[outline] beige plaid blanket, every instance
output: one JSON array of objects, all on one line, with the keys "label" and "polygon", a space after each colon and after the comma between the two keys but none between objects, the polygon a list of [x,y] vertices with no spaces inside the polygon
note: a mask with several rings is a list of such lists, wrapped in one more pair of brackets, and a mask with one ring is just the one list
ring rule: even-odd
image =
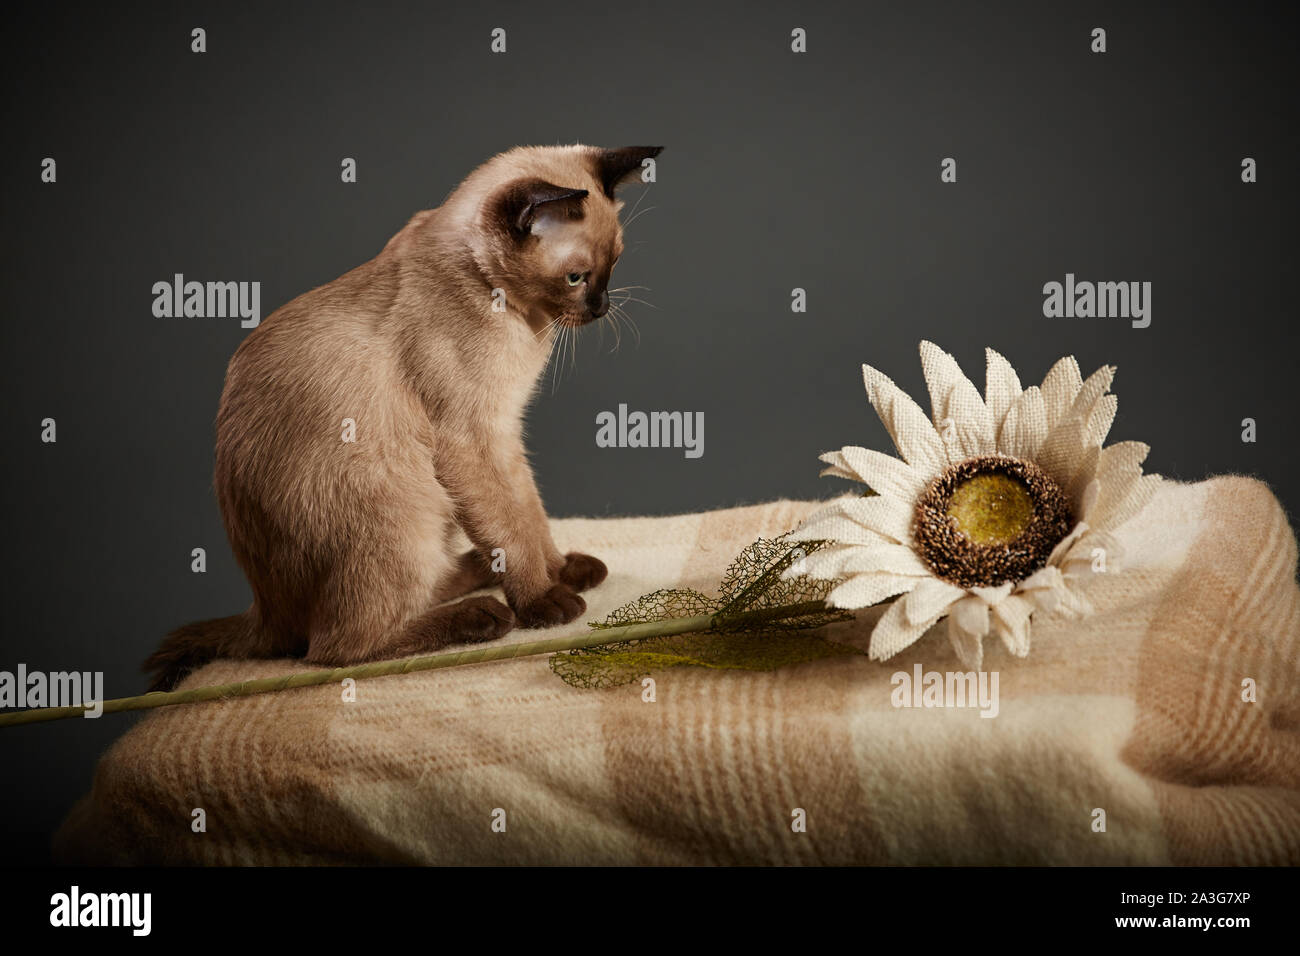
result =
[{"label": "beige plaid blanket", "polygon": [[[576,690],[556,678],[541,657],[360,681],[350,704],[335,685],[153,711],[103,756],[92,786],[56,838],[56,859],[67,862],[139,864],[1300,864],[1300,610],[1295,539],[1277,499],[1257,481],[1229,476],[1192,485],[1166,482],[1157,499],[1120,531],[1128,570],[1091,586],[1095,614],[1082,622],[1038,614],[1029,658],[1013,659],[990,637],[984,667],[1000,674],[997,716],[987,720],[976,707],[897,707],[895,673],[961,670],[944,634],[937,629],[893,661],[844,656],[767,673],[673,669],[657,674],[653,702],[639,684],[602,691]],[[711,590],[731,558],[754,538],[790,530],[818,503],[780,502],[677,517],[555,521],[557,543],[600,555],[612,569],[607,583],[588,595],[591,620],[657,587],[684,585]],[[218,661],[190,677],[184,687],[293,672],[302,663]],[[874,614],[826,631],[827,636],[866,647]],[[206,831],[192,829],[196,808],[205,811]],[[507,640],[536,640],[539,632],[520,632]]]}]

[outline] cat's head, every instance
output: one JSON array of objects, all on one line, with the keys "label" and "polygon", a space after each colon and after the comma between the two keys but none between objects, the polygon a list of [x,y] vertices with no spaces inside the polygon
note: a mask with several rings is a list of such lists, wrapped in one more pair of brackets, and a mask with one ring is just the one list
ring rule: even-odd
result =
[{"label": "cat's head", "polygon": [[480,267],[495,286],[504,289],[513,311],[526,316],[531,325],[546,327],[552,323],[579,326],[598,319],[609,311],[609,277],[624,248],[619,214],[623,203],[615,196],[619,185],[637,178],[646,159],[656,157],[663,147],[635,146],[609,150],[586,146],[523,148],[496,158],[502,168],[494,171],[506,179],[487,192],[481,207],[481,224],[489,240],[478,253]]}]

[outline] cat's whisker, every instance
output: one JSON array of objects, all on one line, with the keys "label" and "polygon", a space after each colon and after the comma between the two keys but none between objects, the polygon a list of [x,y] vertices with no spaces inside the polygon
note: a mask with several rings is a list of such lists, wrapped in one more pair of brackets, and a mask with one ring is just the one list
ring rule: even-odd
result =
[{"label": "cat's whisker", "polygon": [[534,337],[539,339],[546,335],[551,329],[555,327],[562,317],[561,315],[552,320],[552,321],[536,334]]},{"label": "cat's whisker", "polygon": [[552,381],[552,394],[554,394],[556,387],[555,355],[559,338],[558,334],[552,341],[547,361]]},{"label": "cat's whisker", "polygon": [[[544,333],[548,332],[559,324],[563,318],[563,313],[561,313],[546,326],[542,331]],[[557,335],[551,339],[551,355],[553,355],[556,347],[556,343],[561,336]],[[561,332],[563,327],[561,325]]]},{"label": "cat's whisker", "polygon": [[641,190],[634,205],[627,221],[629,223],[636,218],[641,204],[649,193],[651,188],[647,185],[645,189]]},{"label": "cat's whisker", "polygon": [[623,297],[618,300],[620,305],[630,301],[637,302],[652,308],[657,309],[658,307],[644,299],[628,295]]},{"label": "cat's whisker", "polygon": [[649,191],[648,185],[647,188],[640,191],[640,192],[629,216],[634,218],[641,203]]},{"label": "cat's whisker", "polygon": [[640,346],[640,334],[638,325],[623,307],[629,302],[637,302],[658,309],[653,304],[632,294],[632,290],[639,290],[650,291],[649,287],[634,285],[629,285],[608,290],[611,296],[611,313],[614,317],[614,324],[616,328],[620,327],[622,322],[626,322],[634,336],[638,347]]},{"label": "cat's whisker", "polygon": [[621,307],[615,306],[618,319],[627,323],[634,335],[638,349],[640,346],[640,337],[639,328],[634,319],[624,311]]},{"label": "cat's whisker", "polygon": [[555,359],[554,378],[553,385],[558,387],[558,383],[562,378],[564,365],[567,358],[569,325],[563,324],[559,328],[558,343],[558,354]]},{"label": "cat's whisker", "polygon": [[561,321],[566,317],[562,312],[547,328],[558,325],[559,333],[553,338],[547,361],[551,368],[552,386],[552,393],[554,394],[562,377],[564,361],[570,335],[571,327]]},{"label": "cat's whisker", "polygon": [[615,305],[610,312],[614,319],[614,323],[618,340],[616,344],[616,350],[621,347],[621,332],[623,317],[620,309]]},{"label": "cat's whisker", "polygon": [[615,329],[617,330],[618,340],[616,344],[616,352],[621,346],[621,329],[624,318],[616,308],[609,313],[612,317]]},{"label": "cat's whisker", "polygon": [[567,325],[560,325],[560,351],[559,358],[555,360],[555,385],[558,389],[559,383],[564,377],[564,360],[568,358],[569,339],[571,336],[572,329]]},{"label": "cat's whisker", "polygon": [[623,224],[623,228],[625,229],[631,226],[637,218],[657,208],[658,207],[651,206],[634,214]]}]

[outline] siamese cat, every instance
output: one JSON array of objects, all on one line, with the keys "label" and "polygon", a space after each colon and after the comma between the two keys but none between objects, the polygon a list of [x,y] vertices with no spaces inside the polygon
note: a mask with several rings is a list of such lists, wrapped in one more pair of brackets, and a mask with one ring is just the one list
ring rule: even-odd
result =
[{"label": "siamese cat", "polygon": [[[478,167],[438,208],[417,213],[374,259],[282,306],[247,336],[230,361],[217,417],[215,486],[229,541],[254,593],[253,605],[243,614],[187,625],[171,633],[145,664],[155,690],[171,688],[187,671],[215,657],[303,656],[314,664],[337,666],[427,652],[451,643],[490,641],[516,627],[542,627],[571,622],[587,609],[579,592],[600,584],[608,570],[596,556],[558,551],[524,450],[521,422],[560,325],[577,328],[607,314],[609,277],[623,250],[617,189],[663,147],[601,148],[578,146],[513,148]],[[453,599],[499,583],[506,602],[487,596]],[[457,529],[462,529],[473,547],[456,554]]]}]

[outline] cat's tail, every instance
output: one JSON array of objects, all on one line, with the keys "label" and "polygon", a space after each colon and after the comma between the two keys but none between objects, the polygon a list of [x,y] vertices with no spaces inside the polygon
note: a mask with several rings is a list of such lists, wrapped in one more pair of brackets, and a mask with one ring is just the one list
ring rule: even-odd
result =
[{"label": "cat's tail", "polygon": [[160,646],[143,664],[142,669],[152,676],[150,691],[164,691],[172,689],[189,672],[218,657],[227,656],[246,656],[248,646],[255,633],[251,614],[247,613],[187,624],[169,633],[163,640]]}]

